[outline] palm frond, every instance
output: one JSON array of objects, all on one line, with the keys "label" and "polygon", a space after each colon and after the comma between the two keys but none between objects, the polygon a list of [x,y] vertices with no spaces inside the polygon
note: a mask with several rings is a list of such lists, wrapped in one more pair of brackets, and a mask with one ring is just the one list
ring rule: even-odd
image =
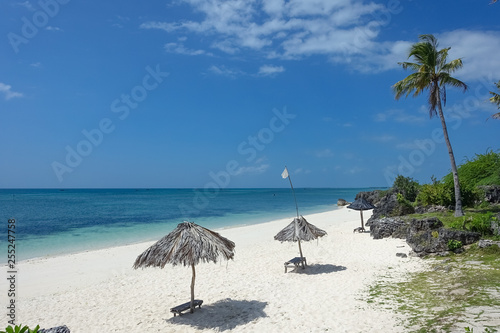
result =
[{"label": "palm frond", "polygon": [[168,263],[175,265],[181,264],[185,266],[197,265],[200,262],[217,262],[217,258],[222,257],[227,260],[234,258],[234,251],[235,243],[217,233],[191,222],[182,222],[173,231],[148,248],[145,252],[138,256],[133,266],[136,269],[140,267],[163,267]]},{"label": "palm frond", "polygon": [[304,241],[308,241],[313,240],[326,235],[326,231],[323,230],[307,222],[307,220],[302,216],[298,217],[300,218],[295,218],[291,223],[274,236],[274,239],[282,242],[287,241],[291,242],[295,242],[299,240]]},{"label": "palm frond", "polygon": [[446,48],[438,51],[436,49],[436,56],[437,56],[435,72],[438,73],[442,72],[447,63],[448,52],[450,48]]},{"label": "palm frond", "polygon": [[441,69],[444,72],[448,73],[452,73],[459,69],[461,69],[463,66],[463,62],[461,58],[459,58],[451,61],[443,65]]},{"label": "palm frond", "polygon": [[446,85],[458,88],[461,88],[464,92],[468,90],[468,85],[463,82],[462,81],[450,76],[448,73],[441,73],[439,76],[439,82],[440,86],[444,86]]},{"label": "palm frond", "polygon": [[409,58],[413,57],[418,64],[427,66],[431,67],[435,67],[437,57],[431,44],[422,42],[420,42],[413,45],[410,50]]},{"label": "palm frond", "polygon": [[411,92],[415,98],[425,90],[429,90],[429,95],[428,100],[430,117],[436,116],[436,107],[440,106],[441,100],[446,104],[446,85],[460,88],[466,91],[468,88],[464,82],[450,76],[451,73],[463,67],[463,63],[461,59],[457,59],[447,62],[449,48],[437,50],[438,44],[437,39],[432,35],[419,35],[420,41],[412,45],[409,52],[409,58],[413,58],[414,62],[404,62],[398,63],[405,69],[410,69],[415,72],[393,85],[392,89],[397,100],[402,96],[408,97]]},{"label": "palm frond", "polygon": [[[500,95],[494,92],[489,91],[492,96],[489,100],[491,101],[489,102],[496,104],[500,109]],[[500,81],[496,82],[495,84],[498,90],[500,90]]]},{"label": "palm frond", "polygon": [[414,71],[418,71],[420,69],[421,65],[416,63],[406,62],[399,62],[398,64],[402,66],[405,70],[409,69]]}]

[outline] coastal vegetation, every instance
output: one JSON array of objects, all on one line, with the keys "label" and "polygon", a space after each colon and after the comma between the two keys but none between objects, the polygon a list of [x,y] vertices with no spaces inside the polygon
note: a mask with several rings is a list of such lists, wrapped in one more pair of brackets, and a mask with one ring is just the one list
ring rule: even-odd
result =
[{"label": "coastal vegetation", "polygon": [[[497,318],[500,305],[500,285],[497,280],[500,275],[500,247],[496,241],[500,241],[500,205],[497,197],[489,203],[487,193],[490,188],[500,191],[500,151],[490,150],[483,154],[476,154],[472,159],[467,159],[457,169],[461,187],[465,216],[457,217],[451,211],[454,201],[453,173],[449,173],[439,180],[432,176],[430,184],[421,184],[409,177],[397,176],[391,189],[379,195],[385,196],[392,191],[397,197],[397,206],[391,215],[406,215],[401,217],[405,221],[438,218],[445,228],[479,233],[483,239],[488,239],[493,244],[482,248],[478,243],[467,245],[456,239],[448,239],[447,244],[449,252],[426,257],[425,270],[402,277],[393,275],[390,269],[376,284],[367,288],[368,302],[391,311],[405,314],[408,320],[401,324],[406,326],[409,332],[454,332],[458,330],[469,332],[497,332],[499,326],[491,325]],[[433,238],[440,237],[441,229],[431,232]]]},{"label": "coastal vegetation", "polygon": [[[500,206],[491,203],[486,200],[488,189],[500,186],[500,151],[488,151],[484,154],[476,154],[474,158],[468,159],[457,169],[461,184],[461,193],[466,215],[458,218],[446,209],[452,207],[454,202],[454,190],[453,177],[451,172],[438,181],[434,176],[429,184],[420,184],[412,178],[398,175],[395,180],[391,190],[396,191],[398,207],[393,210],[392,216],[406,216],[407,219],[436,217],[443,222],[445,227],[460,230],[478,232],[484,237],[500,240],[500,235],[493,235],[491,225],[495,221],[500,224],[496,215],[500,212]],[[442,207],[432,212],[416,213],[419,207]]]},{"label": "coastal vegetation", "polygon": [[452,254],[446,257],[434,257],[427,262],[429,266],[426,270],[412,275],[402,280],[388,272],[381,281],[369,287],[368,292],[368,302],[391,311],[405,314],[409,320],[403,324],[408,328],[408,332],[446,332],[457,331],[457,326],[464,327],[482,325],[487,332],[498,332],[494,327],[489,327],[480,323],[489,319],[495,319],[497,315],[495,311],[500,305],[498,277],[500,273],[500,248],[496,245],[481,249],[476,245],[471,245],[467,251],[461,254]]},{"label": "coastal vegetation", "polygon": [[405,69],[409,69],[414,72],[392,86],[396,99],[398,99],[403,96],[408,97],[412,92],[414,97],[419,95],[428,90],[429,92],[428,99],[430,119],[437,114],[440,118],[444,137],[448,150],[454,182],[455,202],[455,216],[459,217],[463,216],[463,212],[459,178],[453,151],[449,138],[445,118],[443,113],[442,106],[446,104],[446,86],[449,86],[461,88],[465,92],[468,88],[465,83],[449,75],[464,66],[460,58],[447,62],[449,48],[438,50],[438,40],[432,35],[419,35],[420,42],[416,43],[411,47],[408,58],[413,58],[415,62],[406,62],[398,63]]}]

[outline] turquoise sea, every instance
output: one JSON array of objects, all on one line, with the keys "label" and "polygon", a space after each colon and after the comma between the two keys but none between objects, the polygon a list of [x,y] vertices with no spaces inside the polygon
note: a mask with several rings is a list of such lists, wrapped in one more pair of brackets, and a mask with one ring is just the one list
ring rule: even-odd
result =
[{"label": "turquoise sea", "polygon": [[[0,238],[5,249],[0,252],[0,263],[7,263],[7,228],[9,219],[15,219],[15,231],[16,257],[17,261],[38,257],[49,256],[109,247],[159,239],[173,230],[178,223],[188,220],[210,229],[214,229],[261,223],[288,217],[293,218],[296,213],[292,189],[280,188],[278,189],[221,189],[208,191],[201,189],[0,189]],[[300,188],[295,190],[300,215],[305,215],[336,209],[339,197],[352,202],[357,192],[372,190],[374,188]]]}]

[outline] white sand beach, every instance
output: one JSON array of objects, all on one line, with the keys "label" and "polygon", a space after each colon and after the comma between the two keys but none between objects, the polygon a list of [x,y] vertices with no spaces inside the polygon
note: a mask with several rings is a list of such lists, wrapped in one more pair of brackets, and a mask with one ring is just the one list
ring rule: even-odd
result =
[{"label": "white sand beach", "polygon": [[[366,302],[368,287],[388,274],[403,278],[409,273],[422,269],[425,265],[420,258],[402,258],[395,256],[399,251],[408,254],[409,248],[405,241],[400,239],[373,240],[368,233],[352,233],[360,224],[359,212],[342,208],[328,212],[304,216],[309,222],[326,231],[328,235],[315,241],[302,243],[302,249],[309,266],[304,270],[284,272],[284,262],[298,255],[298,243],[280,243],[272,238],[294,218],[217,231],[236,243],[234,260],[200,264],[196,268],[195,298],[204,300],[203,306],[192,314],[174,317],[168,309],[190,300],[191,268],[167,265],[164,269],[151,268],[134,270],[132,266],[137,256],[154,242],[112,248],[50,258],[42,258],[25,261],[18,265],[17,323],[33,326],[37,324],[44,328],[66,325],[75,333],[84,332],[276,332],[404,332],[403,316]],[[6,319],[3,315],[0,328],[7,326]],[[365,221],[370,216],[370,212],[364,212]]]}]

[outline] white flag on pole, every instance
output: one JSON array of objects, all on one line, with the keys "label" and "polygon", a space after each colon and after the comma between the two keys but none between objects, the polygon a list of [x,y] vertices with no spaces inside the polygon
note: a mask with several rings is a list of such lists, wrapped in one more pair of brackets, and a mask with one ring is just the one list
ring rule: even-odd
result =
[{"label": "white flag on pole", "polygon": [[286,178],[289,177],[288,171],[286,167],[285,168],[281,175],[284,180]]}]

